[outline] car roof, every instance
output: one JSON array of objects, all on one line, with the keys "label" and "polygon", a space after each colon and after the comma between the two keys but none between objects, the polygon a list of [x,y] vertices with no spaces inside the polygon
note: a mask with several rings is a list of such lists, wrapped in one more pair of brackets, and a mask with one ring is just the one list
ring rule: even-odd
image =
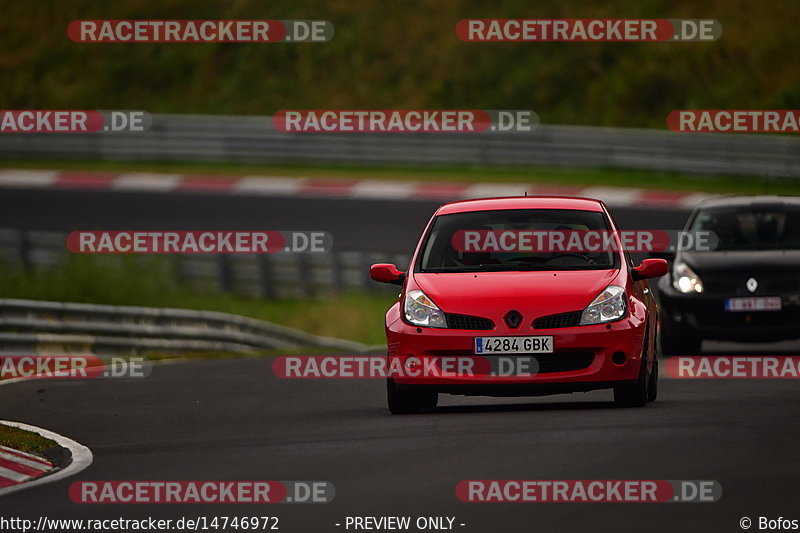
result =
[{"label": "car roof", "polygon": [[600,200],[580,197],[548,196],[516,196],[514,197],[488,198],[464,200],[445,204],[438,209],[437,214],[448,214],[478,211],[524,209],[558,209],[603,212],[603,204]]},{"label": "car roof", "polygon": [[726,196],[716,197],[703,201],[698,207],[699,210],[727,207],[751,207],[775,205],[787,206],[791,205],[796,206],[800,206],[800,197],[794,196],[762,195],[753,195],[749,196]]}]

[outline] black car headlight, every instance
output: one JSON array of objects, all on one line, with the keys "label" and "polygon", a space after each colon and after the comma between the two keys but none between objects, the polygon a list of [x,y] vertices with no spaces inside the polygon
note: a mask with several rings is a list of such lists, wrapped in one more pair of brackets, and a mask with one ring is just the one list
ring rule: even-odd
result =
[{"label": "black car headlight", "polygon": [[701,293],[705,290],[699,276],[685,263],[676,261],[673,267],[672,280],[673,287],[680,292],[685,294],[694,293]]}]

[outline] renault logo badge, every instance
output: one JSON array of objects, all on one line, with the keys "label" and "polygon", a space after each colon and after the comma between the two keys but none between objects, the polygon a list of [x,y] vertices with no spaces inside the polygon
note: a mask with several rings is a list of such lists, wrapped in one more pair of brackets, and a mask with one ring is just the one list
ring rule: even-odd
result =
[{"label": "renault logo badge", "polygon": [[753,293],[757,290],[758,286],[758,283],[756,279],[751,277],[746,282],[746,286],[747,290],[751,293]]},{"label": "renault logo badge", "polygon": [[520,326],[522,320],[522,316],[519,312],[515,310],[510,310],[504,317],[504,319],[509,328],[514,329]]}]

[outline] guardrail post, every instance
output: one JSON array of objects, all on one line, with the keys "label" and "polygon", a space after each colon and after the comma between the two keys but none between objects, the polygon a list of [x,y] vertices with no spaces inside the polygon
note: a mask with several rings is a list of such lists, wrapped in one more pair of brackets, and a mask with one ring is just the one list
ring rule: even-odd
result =
[{"label": "guardrail post", "polygon": [[232,271],[229,254],[218,254],[218,281],[219,287],[222,292],[231,292],[233,288],[233,280]]},{"label": "guardrail post", "polygon": [[306,253],[299,253],[298,257],[299,279],[302,293],[307,297],[314,297],[315,292],[311,269],[311,263],[309,255]]},{"label": "guardrail post", "polygon": [[331,255],[331,260],[330,264],[332,285],[335,292],[339,293],[343,292],[344,287],[343,272],[343,268],[341,256],[338,252]]},{"label": "guardrail post", "polygon": [[32,269],[31,258],[32,245],[29,232],[25,230],[20,230],[18,234],[19,244],[19,254],[20,262],[25,270],[28,271]]},{"label": "guardrail post", "polygon": [[270,255],[265,254],[258,254],[257,260],[259,290],[260,296],[265,299],[269,299],[275,297],[274,281],[272,264]]}]

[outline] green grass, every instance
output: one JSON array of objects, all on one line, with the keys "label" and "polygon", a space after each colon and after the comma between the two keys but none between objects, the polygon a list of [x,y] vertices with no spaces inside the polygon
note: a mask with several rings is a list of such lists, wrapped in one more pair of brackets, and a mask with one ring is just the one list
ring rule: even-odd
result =
[{"label": "green grass", "polygon": [[10,426],[0,424],[0,445],[10,447],[22,451],[32,453],[39,453],[51,447],[57,446],[57,443],[36,433]]},{"label": "green grass", "polygon": [[7,266],[0,267],[0,295],[5,298],[18,298],[117,305],[133,305],[219,311],[247,316],[280,324],[316,334],[353,340],[367,344],[380,344],[384,342],[383,317],[396,298],[394,293],[359,293],[331,294],[308,300],[266,300],[216,292],[212,288],[199,292],[173,282],[172,263],[160,257],[103,256],[69,256],[64,263],[54,268],[27,271]]},{"label": "green grass", "polygon": [[489,182],[504,183],[525,183],[570,186],[599,186],[640,187],[665,190],[747,194],[800,194],[800,182],[796,180],[767,180],[756,176],[700,175],[671,172],[624,169],[563,168],[508,168],[450,167],[425,168],[379,167],[259,165],[243,165],[223,163],[160,163],[66,160],[33,161],[29,160],[0,160],[0,168],[75,170],[106,172],[156,172],[190,174],[206,174],[234,178],[245,175],[251,175],[348,179],[405,180],[426,182],[441,181],[471,183]]},{"label": "green grass", "polygon": [[[118,0],[113,2],[74,0],[67,2],[4,2],[0,33],[0,81],[5,109],[143,109],[153,113],[271,114],[280,109],[384,109],[389,108],[534,109],[544,123],[655,127],[665,129],[665,116],[674,109],[790,109],[800,107],[800,70],[793,51],[800,49],[800,32],[795,31],[800,5],[790,1],[760,3],[744,0],[709,0],[703,3],[662,0],[594,0],[585,2],[498,0],[493,2],[425,0],[402,2],[307,0],[300,2],[266,2],[259,0],[224,2]],[[65,28],[74,19],[329,19],[337,30],[331,42],[322,44],[242,44],[220,43],[188,44],[85,44],[69,41]],[[715,18],[724,26],[720,40],[702,43],[533,43],[471,43],[458,40],[454,25],[463,18]]]}]

